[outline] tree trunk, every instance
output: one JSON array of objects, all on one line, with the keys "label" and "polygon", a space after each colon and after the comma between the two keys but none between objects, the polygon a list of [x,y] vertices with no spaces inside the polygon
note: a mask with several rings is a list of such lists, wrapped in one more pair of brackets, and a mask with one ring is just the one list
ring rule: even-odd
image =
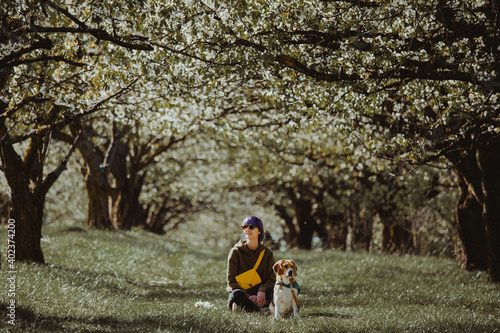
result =
[{"label": "tree trunk", "polygon": [[316,232],[321,241],[322,248],[327,249],[331,247],[331,234],[327,227],[327,223],[329,220],[327,209],[325,206],[325,199],[321,191],[320,194],[315,197],[316,208],[313,214],[316,224],[315,223],[316,228]]},{"label": "tree trunk", "polygon": [[298,245],[299,249],[306,249],[308,250],[312,248],[312,240],[314,231],[316,227],[314,219],[312,216],[312,204],[310,200],[300,198],[296,198],[293,203],[293,206],[295,210],[295,216],[297,223],[299,227],[298,240]]},{"label": "tree trunk", "polygon": [[488,267],[488,250],[486,238],[485,224],[482,215],[482,203],[484,200],[481,171],[477,163],[475,149],[472,149],[465,154],[458,152],[454,152],[446,156],[454,164],[457,175],[458,184],[460,191],[456,211],[456,221],[459,233],[462,243],[462,249],[461,258],[462,266],[469,270],[475,269],[486,270]]},{"label": "tree trunk", "polygon": [[[46,195],[51,187],[66,168],[67,162],[74,151],[79,138],[78,134],[69,151],[56,168],[44,176],[44,169],[53,131],[39,131],[30,138],[29,145],[23,157],[19,156],[10,140],[9,134],[4,119],[0,119],[0,144],[0,159],[2,163],[2,169],[10,189],[11,203],[10,218],[15,221],[15,260],[20,261],[30,261],[40,263],[45,262],[41,246],[44,207]],[[49,113],[51,119],[57,115],[58,108],[54,106]],[[5,111],[6,105],[0,101],[0,115]],[[43,126],[45,124],[35,124]]]},{"label": "tree trunk", "polygon": [[369,252],[371,248],[372,244],[373,236],[373,216],[369,216],[364,218],[364,222],[363,224],[364,228],[364,232],[362,240],[363,248],[366,252]]},{"label": "tree trunk", "polygon": [[369,251],[371,246],[373,235],[373,216],[366,216],[366,212],[358,212],[355,217],[353,215],[353,228],[354,240],[356,244],[359,244],[361,249],[367,252]]},{"label": "tree trunk", "polygon": [[496,282],[500,282],[500,168],[499,164],[500,156],[500,136],[494,137],[487,137],[483,145],[478,148],[478,156],[479,166],[482,172],[483,180],[484,201],[482,209],[487,243],[488,255],[488,260],[489,274],[492,281]]},{"label": "tree trunk", "polygon": [[460,237],[462,242],[461,262],[463,267],[469,270],[475,269],[486,270],[488,266],[487,260],[488,252],[486,241],[485,227],[482,215],[482,206],[473,194],[463,176],[460,172],[457,172],[458,182],[460,193],[457,203],[456,214],[456,220]]},{"label": "tree trunk", "polygon": [[353,213],[351,209],[347,209],[346,213],[348,226],[350,244],[347,244],[348,249],[353,250],[361,249],[368,252],[371,246],[373,234],[373,217],[366,217],[366,212],[360,211],[358,209]]},{"label": "tree trunk", "polygon": [[[16,261],[31,261],[40,263],[44,263],[44,257],[41,248],[41,231],[43,220],[43,209],[45,193],[39,191],[40,187],[40,183],[34,181],[36,177],[33,173],[34,169],[40,171],[39,167],[36,162],[37,151],[41,149],[42,141],[38,138],[33,138],[26,154],[29,159],[22,160],[15,150],[13,146],[7,142],[0,143],[0,158],[2,162],[3,170],[6,179],[10,189],[11,197],[11,203],[10,218],[15,221],[15,257]],[[4,121],[0,121],[0,137],[8,139],[9,137]]]},{"label": "tree trunk", "polygon": [[43,178],[43,172],[45,157],[50,141],[47,136],[43,138],[37,135],[32,138],[23,162],[10,144],[1,145],[1,157],[5,175],[11,191],[11,217],[15,222],[16,259],[20,261],[30,261],[44,263],[44,257],[41,248],[42,229],[45,198],[51,187],[66,168],[67,163],[75,148],[78,138],[73,144],[68,153],[59,166]]},{"label": "tree trunk", "polygon": [[109,212],[109,192],[105,185],[104,187],[103,184],[104,180],[98,181],[104,177],[104,175],[93,175],[88,169],[87,172],[84,176],[87,196],[88,200],[88,213],[87,226],[91,228],[100,229],[113,229],[114,227]]},{"label": "tree trunk", "polygon": [[0,192],[0,224],[2,225],[6,225],[8,224],[9,214],[10,201],[10,197],[7,193]]},{"label": "tree trunk", "polygon": [[[35,194],[30,192],[29,188],[23,185],[23,188],[11,188],[12,192],[12,204],[10,217],[15,221],[15,257],[16,261],[28,261],[40,263],[45,263],[44,256],[41,247],[43,216],[43,212],[45,199],[44,195],[39,197]],[[20,173],[18,178],[23,177]]]},{"label": "tree trunk", "polygon": [[330,248],[331,239],[330,234],[325,224],[327,220],[328,216],[325,214],[321,213],[320,215],[316,215],[315,218],[316,222],[315,224],[316,228],[316,232],[321,241],[322,248],[326,249]]},{"label": "tree trunk", "polygon": [[73,136],[80,132],[80,142],[78,148],[85,162],[85,167],[81,170],[85,180],[86,189],[88,200],[88,213],[87,226],[92,228],[101,229],[114,229],[110,215],[109,202],[113,194],[113,190],[109,184],[107,177],[103,168],[103,158],[96,153],[95,148],[92,142],[92,137],[89,129],[85,127],[79,122],[75,122],[70,126]]},{"label": "tree trunk", "polygon": [[[141,207],[141,212],[138,218],[144,221],[139,224],[143,225],[145,230],[161,235],[165,234],[164,226],[170,222],[168,205],[169,201],[167,196],[161,204],[154,204],[149,206],[145,206]],[[141,216],[148,215],[144,218]]]},{"label": "tree trunk", "polygon": [[165,234],[164,227],[174,219],[178,220],[173,227],[174,229],[181,221],[180,216],[193,212],[195,208],[190,200],[186,198],[177,199],[173,200],[166,195],[161,204],[153,204],[148,206],[144,205],[140,208],[140,212],[136,215],[139,222],[138,225],[143,226],[144,229],[158,234]]},{"label": "tree trunk", "polygon": [[394,218],[391,213],[391,210],[385,209],[378,209],[378,213],[382,224],[382,242],[381,247],[383,253],[393,253],[395,246],[395,233],[394,226],[396,223]]},{"label": "tree trunk", "polygon": [[462,261],[465,268],[484,270],[488,269],[491,280],[495,282],[500,282],[500,167],[498,163],[500,155],[500,135],[485,134],[473,143],[477,144],[465,153],[454,152],[447,155],[448,159],[454,164],[457,173],[460,195],[457,205],[457,220],[459,232],[462,242]]},{"label": "tree trunk", "polygon": [[332,234],[331,239],[332,245],[331,247],[335,249],[347,250],[348,226],[347,217],[345,217],[345,214],[339,213],[332,216],[331,232]]},{"label": "tree trunk", "polygon": [[130,187],[118,189],[118,193],[115,200],[113,200],[112,207],[112,218],[113,222],[117,229],[122,230],[130,230],[131,228],[140,224],[140,216],[142,212],[142,207],[139,201],[140,190],[138,191],[135,190],[135,186],[131,184]]},{"label": "tree trunk", "polygon": [[43,219],[43,209],[45,198],[45,194],[36,191],[32,192],[30,188],[30,177],[27,175],[21,159],[14,150],[12,146],[7,144],[0,146],[1,156],[4,173],[10,188],[11,196],[11,201],[10,218],[15,221],[15,257],[16,261],[31,261],[41,263],[45,262],[41,246],[42,229]]},{"label": "tree trunk", "polygon": [[[111,144],[112,153],[109,153],[106,159],[110,170],[115,180],[117,193],[112,203],[112,219],[117,229],[124,230],[130,230],[131,228],[140,224],[140,217],[143,208],[140,204],[139,198],[142,190],[144,180],[146,173],[136,167],[138,162],[136,159],[140,160],[140,156],[135,158],[129,153],[128,143],[120,141],[123,137],[124,132],[119,131],[115,123],[113,126],[113,140]],[[127,158],[130,158],[129,167],[127,167]]]},{"label": "tree trunk", "polygon": [[[148,213],[146,220],[142,225],[144,225],[144,229],[153,233],[160,235],[164,235],[165,233],[164,227],[165,227],[169,220],[167,216],[168,212],[165,206],[154,208],[153,207],[149,208]],[[144,212],[144,208],[143,209]]]},{"label": "tree trunk", "polygon": [[298,246],[298,238],[297,234],[298,234],[295,226],[293,222],[293,216],[288,213],[286,207],[281,205],[275,205],[275,209],[278,215],[279,216],[284,220],[287,227],[289,231],[288,232],[285,236],[285,238],[289,247],[293,248]]},{"label": "tree trunk", "polygon": [[345,212],[347,227],[346,248],[346,250],[351,251],[355,251],[356,249],[356,238],[354,224],[354,220],[352,214],[352,212],[350,208],[346,208]]}]

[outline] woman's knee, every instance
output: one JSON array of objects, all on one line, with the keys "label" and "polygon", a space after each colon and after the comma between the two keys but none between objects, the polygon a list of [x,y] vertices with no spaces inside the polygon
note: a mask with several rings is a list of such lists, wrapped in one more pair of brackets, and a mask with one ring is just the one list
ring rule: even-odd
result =
[{"label": "woman's knee", "polygon": [[245,291],[242,289],[236,289],[232,291],[231,294],[245,294]]},{"label": "woman's knee", "polygon": [[244,290],[236,289],[229,294],[228,301],[228,306],[231,310],[232,308],[232,304],[234,303],[239,304],[241,301],[242,297],[246,297]]}]

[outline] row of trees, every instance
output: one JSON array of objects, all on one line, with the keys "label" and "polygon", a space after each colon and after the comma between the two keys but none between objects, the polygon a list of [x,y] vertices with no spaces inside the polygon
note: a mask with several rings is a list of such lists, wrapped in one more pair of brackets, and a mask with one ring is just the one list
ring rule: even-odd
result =
[{"label": "row of trees", "polygon": [[[441,165],[445,160],[457,173],[460,190],[456,217],[463,245],[463,264],[468,268],[488,269],[494,282],[500,280],[500,202],[499,168],[494,164],[500,149],[498,95],[499,45],[498,4],[494,1],[390,1],[290,1],[286,3],[258,1],[174,1],[112,2],[58,3],[48,0],[41,2],[3,1],[0,10],[2,51],[0,62],[0,130],[2,170],[10,188],[12,216],[18,225],[18,260],[44,261],[39,245],[45,196],[64,169],[74,151],[78,150],[85,161],[85,183],[89,200],[89,223],[96,226],[129,228],[138,222],[156,230],[162,229],[171,200],[159,200],[155,211],[138,200],[146,178],[160,156],[189,142],[187,150],[171,159],[174,166],[190,160],[205,164],[218,159],[207,155],[216,149],[200,152],[191,143],[204,141],[208,137],[220,138],[230,149],[229,158],[241,160],[239,153],[231,152],[245,145],[255,147],[250,165],[238,161],[240,186],[261,188],[264,196],[284,199],[272,204],[287,224],[287,231],[300,247],[309,248],[312,233],[327,235],[333,219],[360,220],[351,216],[364,214],[367,222],[377,213],[388,227],[400,221],[393,205],[405,202],[394,198],[398,177],[424,164]],[[353,200],[348,210],[333,209],[353,188],[364,194],[384,188],[378,184],[388,184],[384,204],[371,207]],[[67,153],[52,171],[43,171],[53,139],[69,142]],[[435,188],[431,186],[418,195],[429,200]],[[260,171],[260,177],[242,178],[245,168],[251,173]],[[23,157],[17,145],[26,141]],[[310,176],[296,171],[299,167],[310,171]],[[341,176],[353,177],[343,183]]]},{"label": "row of trees", "polygon": [[[260,126],[245,132],[248,138],[237,145],[224,137],[225,145],[219,144],[227,154],[219,154],[220,161],[213,165],[225,165],[219,184],[227,184],[228,189],[237,192],[244,191],[245,195],[253,197],[256,202],[273,208],[284,224],[284,237],[288,246],[310,249],[316,236],[322,239],[320,246],[327,248],[362,248],[368,250],[373,244],[373,220],[381,220],[385,237],[382,246],[383,251],[420,252],[416,236],[423,227],[422,221],[443,221],[443,216],[448,216],[448,221],[452,221],[454,195],[449,190],[454,188],[454,177],[450,171],[443,173],[434,168],[422,167],[414,170],[403,176],[395,176],[385,170],[384,161],[373,160],[360,148],[349,154],[343,151],[342,135],[311,132],[313,125],[305,125],[292,131],[284,127],[269,128]],[[405,240],[400,236],[405,233]]]}]

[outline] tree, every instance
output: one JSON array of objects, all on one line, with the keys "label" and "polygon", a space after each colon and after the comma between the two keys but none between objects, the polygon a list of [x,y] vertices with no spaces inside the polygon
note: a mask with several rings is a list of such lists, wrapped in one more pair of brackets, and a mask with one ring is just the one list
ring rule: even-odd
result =
[{"label": "tree", "polygon": [[[0,60],[0,154],[3,172],[10,188],[11,204],[10,216],[16,220],[16,261],[45,262],[40,244],[44,202],[48,191],[66,167],[67,161],[79,143],[79,134],[75,136],[66,156],[62,158],[59,166],[49,173],[43,172],[52,138],[72,122],[102,110],[110,101],[127,92],[134,80],[121,82],[122,84],[108,86],[98,78],[107,73],[99,69],[102,65],[100,51],[106,52],[106,46],[95,46],[94,41],[108,41],[125,48],[140,50],[150,50],[151,46],[135,42],[134,38],[117,36],[117,28],[112,35],[103,27],[93,28],[88,22],[102,22],[100,15],[93,15],[91,20],[85,23],[64,8],[49,0],[37,3],[9,1],[3,1],[0,9],[2,56]],[[18,146],[23,142],[29,142],[23,154]]]},{"label": "tree", "polygon": [[[388,2],[366,1],[297,1],[285,2],[185,2],[169,5],[168,10],[172,17],[182,12],[183,21],[173,19],[163,26],[165,39],[158,40],[163,46],[203,62],[209,75],[250,81],[257,78],[272,89],[261,98],[273,105],[281,105],[283,112],[289,112],[291,107],[305,118],[305,114],[327,117],[336,123],[338,131],[349,133],[353,145],[361,143],[374,155],[391,159],[396,171],[400,163],[419,165],[434,162],[459,152],[472,152],[470,146],[486,145],[484,153],[496,155],[495,149],[498,132],[499,50],[498,2],[494,1],[479,2],[459,1],[394,1]],[[485,241],[474,241],[463,247],[466,268],[483,267],[475,255],[467,255],[473,248],[488,244],[488,258],[482,258],[480,262],[487,262],[491,279],[499,282],[499,245],[498,221],[494,223],[498,204],[492,204],[498,196],[492,189],[485,186],[475,207],[481,206],[486,215],[467,224],[477,230],[479,236],[484,228]],[[492,166],[486,158],[480,171],[482,185],[497,171],[483,169]],[[474,206],[461,205],[456,211],[461,212]],[[167,38],[176,31],[182,32],[178,38]],[[461,227],[465,226],[460,212],[458,222]],[[463,178],[472,189],[474,184]],[[468,216],[479,216],[471,211]]]},{"label": "tree", "polygon": [[382,220],[384,238],[380,244],[375,244],[387,252],[414,253],[432,251],[419,230],[430,229],[430,224],[436,224],[444,219],[437,212],[444,212],[446,207],[442,200],[434,207],[427,209],[432,199],[448,189],[436,170],[432,172],[426,167],[408,172],[404,177],[394,176],[385,171],[387,167],[378,159],[370,158],[362,147],[346,154],[342,143],[344,134],[328,134],[328,123],[304,122],[292,128],[280,125],[257,126],[262,115],[256,114],[253,119],[247,118],[238,140],[233,142],[224,137],[219,144],[221,152],[230,151],[224,160],[222,152],[217,153],[221,159],[213,165],[227,165],[226,173],[229,180],[220,183],[235,191],[244,191],[258,203],[273,207],[284,222],[284,238],[288,246],[309,249],[313,246],[313,238],[318,236],[323,247],[329,247],[371,250],[375,241],[373,237],[374,220]]},{"label": "tree", "polygon": [[[173,212],[172,202],[166,196],[161,204],[150,204],[145,206],[140,203],[140,197],[148,171],[165,153],[174,148],[186,138],[187,134],[162,138],[152,134],[146,135],[142,132],[145,128],[138,123],[121,124],[113,122],[110,135],[100,132],[100,136],[106,138],[102,146],[94,143],[93,137],[97,134],[96,129],[89,125],[84,125],[79,122],[73,122],[71,126],[72,135],[58,134],[58,138],[67,142],[74,140],[74,136],[80,135],[81,142],[78,148],[85,162],[82,172],[84,176],[88,199],[88,226],[100,229],[114,229],[129,230],[135,226],[141,226],[157,233],[162,233],[166,221],[167,207],[171,207]],[[181,203],[185,206],[190,206],[184,197],[176,203]]]},{"label": "tree", "polygon": [[[9,28],[7,38],[18,43],[15,49],[0,61],[1,70],[20,66],[40,72],[45,62],[55,74],[60,68],[67,76],[48,90],[43,85],[41,98],[52,97],[71,117],[74,109],[88,110],[81,113],[95,112],[127,88],[140,75],[143,85],[143,98],[159,112],[140,112],[149,125],[158,130],[174,114],[183,117],[179,123],[200,125],[205,119],[216,120],[207,128],[218,136],[228,130],[267,126],[292,128],[303,123],[329,124],[320,128],[327,135],[341,133],[346,136],[340,148],[347,156],[360,148],[368,155],[391,161],[383,168],[390,174],[411,170],[400,166],[441,163],[443,158],[463,160],[466,154],[478,152],[482,194],[468,190],[477,188],[477,178],[469,179],[462,174],[464,199],[459,202],[459,226],[465,226],[463,216],[477,217],[476,207],[481,206],[485,213],[480,223],[468,222],[480,239],[483,228],[487,243],[488,263],[491,279],[499,281],[498,250],[497,194],[488,181],[496,172],[489,159],[495,152],[498,135],[498,92],[499,52],[498,3],[492,0],[479,2],[438,0],[432,1],[346,1],[293,0],[286,2],[240,1],[144,1],[139,4],[94,2],[65,9],[50,1],[24,5],[21,11],[11,2],[2,5]],[[464,251],[467,267],[480,267],[477,257],[467,253],[479,244],[475,239],[469,245],[464,237]],[[73,87],[73,78],[80,80],[74,97],[60,86]],[[78,71],[81,60],[97,60],[94,66]],[[18,110],[9,105],[3,115],[10,118]],[[34,92],[26,101],[18,91],[13,99],[32,103]],[[124,54],[126,48],[151,51],[146,54],[135,51]],[[68,45],[55,51],[51,44]],[[28,57],[37,48],[45,52]],[[32,87],[39,79],[22,85]],[[296,207],[310,205],[302,200]],[[92,82],[91,89],[81,82]],[[114,56],[123,63],[111,61]],[[105,94],[94,94],[100,88]],[[52,25],[59,18],[61,25]]]}]

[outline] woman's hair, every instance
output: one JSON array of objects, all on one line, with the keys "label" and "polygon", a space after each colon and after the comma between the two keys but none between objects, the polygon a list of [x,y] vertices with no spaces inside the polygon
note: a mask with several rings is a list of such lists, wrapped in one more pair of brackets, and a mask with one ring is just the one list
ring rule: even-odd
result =
[{"label": "woman's hair", "polygon": [[260,232],[258,240],[260,244],[263,242],[264,238],[264,231],[263,222],[258,217],[254,216],[249,216],[245,218],[242,224],[242,226],[247,225],[252,225],[256,226],[259,230]]}]

